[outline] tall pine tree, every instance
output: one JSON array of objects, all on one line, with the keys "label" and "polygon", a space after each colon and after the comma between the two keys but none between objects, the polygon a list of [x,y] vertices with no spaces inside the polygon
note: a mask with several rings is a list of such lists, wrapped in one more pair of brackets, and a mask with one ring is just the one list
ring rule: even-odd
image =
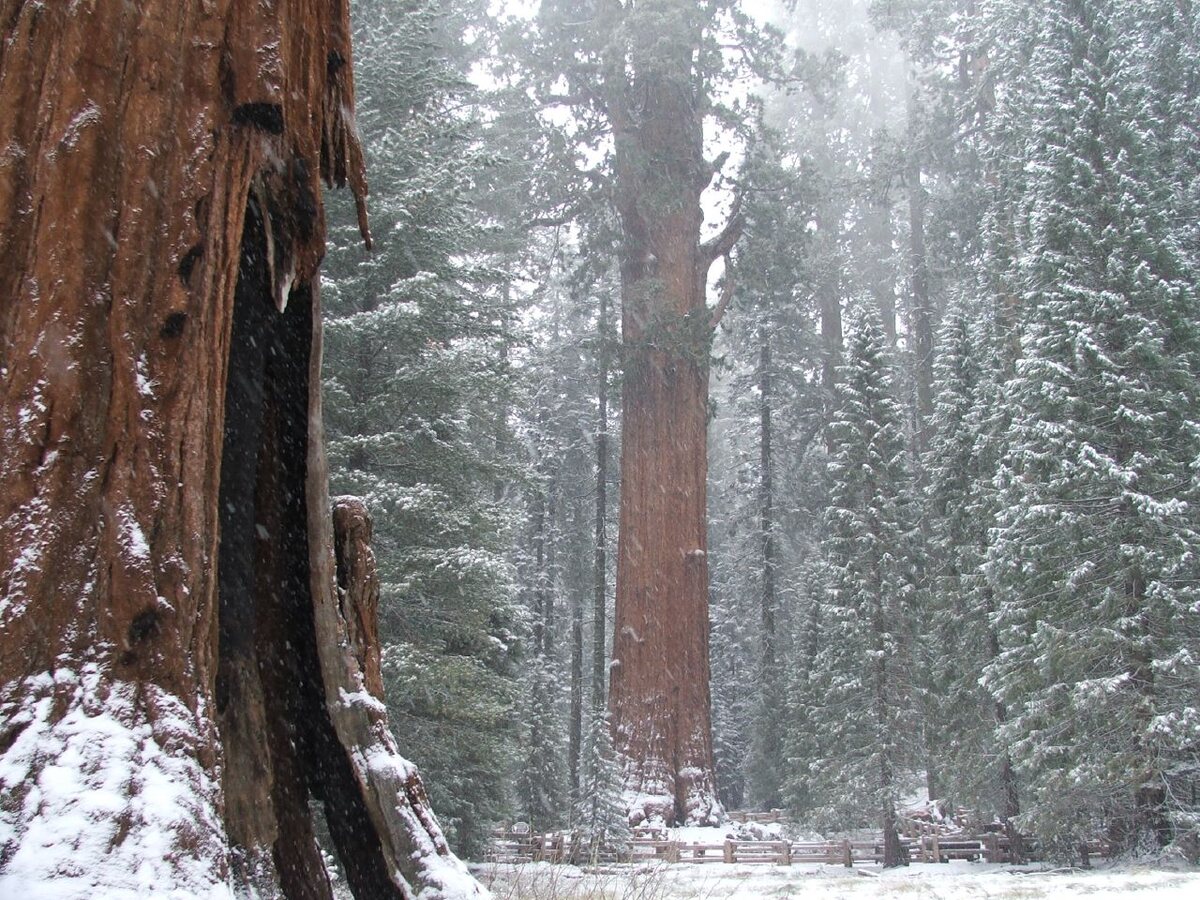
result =
[{"label": "tall pine tree", "polygon": [[988,566],[998,594],[1001,655],[988,669],[988,683],[1013,714],[1000,730],[1032,795],[1026,820],[1050,839],[1080,838],[1102,827],[1125,848],[1159,847],[1195,822],[1188,786],[1197,773],[1198,628],[1195,490],[1200,447],[1196,270],[1175,239],[1172,178],[1161,166],[1160,101],[1148,76],[1147,42],[1133,3],[1054,0],[1037,9],[1038,44],[1030,59],[1030,79],[1039,88],[1018,109],[1028,122],[1029,186],[1023,201],[1015,277],[1026,322],[1017,369],[1006,390],[1013,415],[1000,472],[1001,508]]},{"label": "tall pine tree", "polygon": [[830,561],[832,589],[822,612],[822,637],[815,664],[821,696],[812,698],[821,751],[812,764],[814,788],[833,818],[841,818],[836,806],[846,803],[860,815],[873,810],[884,833],[886,866],[901,863],[897,824],[897,803],[912,759],[911,658],[911,596],[913,592],[913,509],[902,409],[894,394],[892,367],[887,358],[883,331],[874,314],[859,307],[849,316],[844,363],[837,391],[838,407],[830,428],[830,490],[825,547]]}]

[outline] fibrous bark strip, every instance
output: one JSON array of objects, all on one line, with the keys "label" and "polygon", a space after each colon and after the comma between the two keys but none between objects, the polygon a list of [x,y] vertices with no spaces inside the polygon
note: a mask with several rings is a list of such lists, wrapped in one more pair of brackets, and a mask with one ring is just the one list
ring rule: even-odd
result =
[{"label": "fibrous bark strip", "polygon": [[633,822],[648,818],[704,824],[717,822],[723,814],[716,796],[710,721],[706,491],[708,387],[711,317],[706,304],[705,283],[709,265],[698,240],[703,219],[699,199],[713,172],[702,154],[702,118],[688,73],[648,63],[622,91],[608,98],[616,148],[617,202],[623,224],[622,276],[622,333],[625,361],[622,401],[621,492],[610,705],[615,745],[627,761],[625,777]]}]

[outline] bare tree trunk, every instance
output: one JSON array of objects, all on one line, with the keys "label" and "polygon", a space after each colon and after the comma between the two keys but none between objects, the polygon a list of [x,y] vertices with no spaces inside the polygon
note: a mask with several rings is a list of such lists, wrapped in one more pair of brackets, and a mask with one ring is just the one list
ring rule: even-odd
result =
[{"label": "bare tree trunk", "polygon": [[775,505],[772,445],[772,405],[773,401],[772,356],[769,329],[764,326],[760,328],[760,352],[758,377],[759,397],[760,482],[759,486],[761,569],[760,615],[761,635],[758,681],[757,723],[752,745],[756,763],[750,768],[751,800],[765,809],[776,808],[782,804],[783,737],[778,708],[784,695],[779,668],[776,612],[777,602],[778,545],[775,533]]},{"label": "bare tree trunk", "polygon": [[365,175],[354,129],[347,4],[283,0],[260,4],[163,2],[73,4],[0,2],[0,369],[0,816],[0,882],[7,892],[52,880],[63,898],[126,890],[208,896],[227,888],[264,897],[327,898],[332,894],[312,833],[309,797],[322,800],[353,889],[360,898],[411,897],[415,889],[469,897],[480,891],[445,847],[412,768],[397,755],[381,712],[372,625],[352,626],[360,611],[336,586],[320,418],[320,319],[316,281],[325,238],[320,179],[354,187],[365,232]]},{"label": "bare tree trunk", "polygon": [[[580,764],[583,726],[583,599],[577,586],[582,584],[586,577],[579,571],[580,578],[572,577],[570,595],[570,633],[571,637],[570,688],[570,702],[568,732],[568,768],[571,799],[573,803],[579,799],[580,779]],[[576,527],[583,524],[583,515],[577,501],[571,504],[576,514],[573,518]]]},{"label": "bare tree trunk", "polygon": [[[825,217],[818,216],[818,233],[827,245],[827,260],[822,271],[818,273],[816,286],[820,323],[822,350],[822,373],[821,384],[827,397],[826,406],[832,405],[832,398],[837,381],[837,369],[841,364],[843,344],[843,327],[838,266],[839,262],[836,218],[827,209]],[[831,410],[826,409],[826,421],[831,416]]]},{"label": "bare tree trunk", "polygon": [[646,800],[634,818],[660,816],[667,821],[714,822],[721,812],[716,798],[711,736],[708,645],[706,482],[707,365],[671,357],[662,350],[631,348],[623,394],[622,481],[611,700],[615,744],[628,761],[625,785]]},{"label": "bare tree trunk", "polygon": [[777,662],[776,641],[776,576],[778,568],[778,549],[774,531],[775,521],[773,478],[771,405],[772,401],[771,350],[769,333],[764,329],[760,339],[759,388],[760,466],[760,536],[762,555],[761,621],[763,634],[761,664],[765,674],[773,673]]},{"label": "bare tree trunk", "polygon": [[539,582],[541,593],[541,607],[544,619],[543,636],[543,655],[553,661],[556,657],[555,643],[557,636],[557,553],[558,545],[556,524],[558,515],[558,489],[559,471],[557,466],[546,487],[544,534],[545,547],[544,566]]},{"label": "bare tree trunk", "polygon": [[[908,127],[910,135],[907,168],[910,238],[910,284],[909,311],[915,359],[917,458],[921,459],[929,448],[929,424],[933,409],[934,313],[931,303],[925,233],[926,195],[921,181],[922,169],[921,153],[917,143],[917,117],[920,113],[915,87],[911,86],[907,98]],[[918,485],[924,484],[923,466],[918,466]]]},{"label": "bare tree trunk", "polygon": [[826,206],[816,212],[817,240],[822,245],[817,252],[822,263],[816,273],[814,289],[818,307],[821,341],[821,374],[822,420],[826,450],[832,450],[832,432],[828,427],[836,410],[836,387],[839,379],[838,370],[842,363],[844,337],[843,330],[840,270],[841,260],[839,248],[838,221],[837,211]]},{"label": "bare tree trunk", "polygon": [[[433,814],[417,769],[401,757],[390,727],[383,698],[377,619],[379,588],[374,556],[370,548],[371,522],[364,504],[355,497],[343,497],[334,502],[332,519],[309,506],[309,528],[323,540],[310,542],[311,567],[331,589],[313,599],[325,703],[337,743],[319,763],[343,769],[329,776],[330,785],[318,796],[324,803],[330,829],[356,899],[363,900],[393,896],[410,898],[416,890],[434,897],[486,899],[487,895],[450,851]],[[322,441],[310,441],[309,485],[328,506]],[[313,380],[319,372],[319,362],[314,360]],[[320,431],[319,418],[312,427]]]},{"label": "bare tree trunk", "polygon": [[535,487],[532,517],[532,542],[534,554],[532,575],[533,587],[533,641],[535,654],[540,657],[546,655],[548,639],[546,628],[549,593],[548,577],[546,572],[547,528],[546,496],[544,481]]},{"label": "bare tree trunk", "polygon": [[592,674],[591,697],[593,715],[599,715],[604,708],[607,665],[606,634],[607,602],[607,514],[608,440],[609,358],[608,339],[609,321],[607,292],[601,290],[598,329],[597,427],[595,448],[596,458],[595,509],[594,538],[595,542],[592,650]]},{"label": "bare tree trunk", "polygon": [[894,349],[897,341],[897,322],[895,296],[891,270],[892,248],[892,201],[889,186],[878,187],[879,195],[871,197],[867,225],[871,244],[879,269],[874,269],[871,281],[871,290],[877,305],[888,347]]}]

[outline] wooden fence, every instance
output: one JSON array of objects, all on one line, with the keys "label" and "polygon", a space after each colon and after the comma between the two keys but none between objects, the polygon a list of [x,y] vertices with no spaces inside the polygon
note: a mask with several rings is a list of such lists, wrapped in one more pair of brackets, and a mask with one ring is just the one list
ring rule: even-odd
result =
[{"label": "wooden fence", "polygon": [[[953,859],[981,860],[991,863],[1012,863],[1011,844],[1007,835],[999,833],[986,833],[978,836],[934,833],[921,836],[915,843],[914,857],[917,861],[934,863],[947,862]],[[1111,844],[1101,839],[1092,839],[1079,846],[1078,853],[1086,867],[1089,857],[1109,858],[1112,854]],[[1025,860],[1040,860],[1042,856],[1041,849],[1036,842],[1026,838],[1022,849]]]},{"label": "wooden fence", "polygon": [[[635,838],[623,852],[601,852],[597,861],[612,862],[640,862],[659,861],[667,863],[706,864],[763,864],[789,866],[795,863],[816,863],[851,866],[857,863],[883,862],[883,842],[831,841],[818,842],[741,840],[728,839],[720,843],[703,843],[651,838]],[[505,863],[587,861],[592,859],[590,848],[579,848],[578,856],[574,854],[570,834],[534,834],[519,832],[502,832],[495,837],[491,857],[495,861]],[[901,841],[906,846],[912,842]]]},{"label": "wooden fence", "polygon": [[780,824],[786,824],[791,820],[783,809],[773,809],[768,811],[729,811],[728,816],[731,821],[739,823]]},{"label": "wooden fence", "polygon": [[[727,839],[720,843],[687,842],[651,837],[636,837],[623,852],[601,852],[597,854],[585,847],[573,848],[570,834],[539,834],[517,831],[497,832],[491,856],[492,861],[508,863],[539,862],[645,862],[654,861],[689,864],[761,864],[783,866],[811,863],[852,867],[857,864],[882,864],[884,850],[882,838],[866,841],[844,840],[811,842],[780,840],[772,841]],[[929,834],[916,839],[901,838],[902,854],[912,861],[924,863],[944,863],[954,859],[981,860],[991,863],[1011,862],[1009,839],[1004,834],[986,834],[979,836]],[[1092,840],[1086,846],[1087,855],[1106,857],[1112,852],[1104,841]],[[1039,858],[1036,845],[1026,843],[1025,850],[1026,860]]]}]

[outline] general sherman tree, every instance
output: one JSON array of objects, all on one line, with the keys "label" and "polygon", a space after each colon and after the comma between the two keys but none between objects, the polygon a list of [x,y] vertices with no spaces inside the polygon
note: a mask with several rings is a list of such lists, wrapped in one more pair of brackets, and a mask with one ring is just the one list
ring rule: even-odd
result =
[{"label": "general sherman tree", "polygon": [[604,133],[612,140],[609,162],[587,175],[610,192],[621,224],[620,264],[623,367],[621,480],[616,605],[610,703],[616,748],[626,759],[625,783],[633,821],[652,817],[695,823],[714,823],[722,815],[716,796],[710,721],[706,507],[708,381],[711,334],[729,298],[731,283],[714,309],[705,300],[710,265],[730,253],[742,222],[735,210],[722,230],[703,242],[701,196],[721,170],[723,161],[704,157],[704,124],[717,110],[714,85],[727,74],[718,34],[737,28],[738,16],[734,2],[563,0],[542,5],[538,26],[548,75],[544,101],[572,106],[580,142]]},{"label": "general sherman tree", "polygon": [[331,513],[322,443],[318,266],[325,245],[321,182],[352,186],[367,239],[363,160],[353,127],[353,88],[346,0],[79,3],[0,0],[0,609],[0,895],[54,882],[55,896],[156,896],[329,898],[333,895],[314,836],[310,803],[322,808],[352,890],[362,899],[482,894],[446,848],[415,770],[399,757],[383,711],[374,619],[377,589],[365,508],[345,499]]}]

